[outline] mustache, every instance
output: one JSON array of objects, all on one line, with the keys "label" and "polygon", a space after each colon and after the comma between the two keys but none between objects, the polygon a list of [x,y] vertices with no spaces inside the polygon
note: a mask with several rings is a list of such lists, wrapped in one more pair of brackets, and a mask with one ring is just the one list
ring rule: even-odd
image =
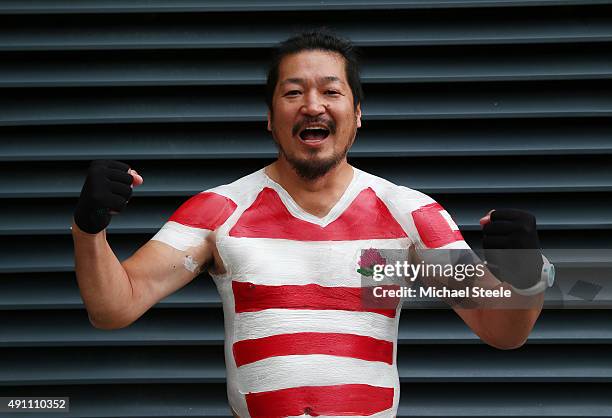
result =
[{"label": "mustache", "polygon": [[298,135],[305,125],[310,124],[321,124],[325,126],[329,130],[332,135],[336,133],[336,125],[334,121],[319,117],[306,117],[294,125],[292,129],[292,135],[294,136]]}]

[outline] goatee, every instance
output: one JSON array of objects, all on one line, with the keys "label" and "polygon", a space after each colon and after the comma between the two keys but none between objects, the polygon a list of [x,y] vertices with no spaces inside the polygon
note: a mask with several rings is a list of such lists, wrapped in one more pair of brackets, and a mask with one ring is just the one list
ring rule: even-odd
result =
[{"label": "goatee", "polygon": [[299,176],[305,180],[312,181],[317,179],[323,176],[345,159],[355,139],[356,129],[353,138],[341,152],[335,153],[330,157],[325,159],[317,158],[318,150],[309,150],[313,158],[304,159],[304,160],[297,158],[287,153],[283,148],[272,130],[274,142],[280,153],[287,161]]},{"label": "goatee", "polygon": [[293,157],[287,154],[275,140],[281,153],[300,177],[310,181],[318,179],[326,174],[340,163],[344,159],[348,152],[348,147],[341,153],[335,154],[326,159],[317,159],[317,158],[302,160]]}]

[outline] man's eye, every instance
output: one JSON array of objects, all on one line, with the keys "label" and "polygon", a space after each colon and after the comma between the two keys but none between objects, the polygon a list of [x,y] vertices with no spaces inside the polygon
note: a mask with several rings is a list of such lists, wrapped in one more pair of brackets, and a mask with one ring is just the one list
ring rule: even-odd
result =
[{"label": "man's eye", "polygon": [[335,90],[327,90],[326,93],[328,95],[338,95],[341,93]]},{"label": "man's eye", "polygon": [[300,94],[300,91],[298,90],[292,90],[287,92],[283,95],[286,96],[295,96]]}]

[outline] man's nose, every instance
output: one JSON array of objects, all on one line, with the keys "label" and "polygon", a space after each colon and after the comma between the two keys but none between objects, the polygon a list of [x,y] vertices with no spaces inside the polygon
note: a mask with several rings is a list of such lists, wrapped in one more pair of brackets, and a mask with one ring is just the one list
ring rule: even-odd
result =
[{"label": "man's nose", "polygon": [[316,93],[311,93],[304,96],[304,100],[305,100],[301,109],[301,112],[308,115],[315,116],[326,112],[326,107],[324,99],[320,95]]}]

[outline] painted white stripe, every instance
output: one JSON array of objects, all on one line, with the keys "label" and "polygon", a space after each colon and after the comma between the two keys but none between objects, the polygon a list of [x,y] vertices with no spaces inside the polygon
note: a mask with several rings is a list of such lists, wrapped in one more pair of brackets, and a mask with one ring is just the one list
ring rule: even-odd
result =
[{"label": "painted white stripe", "polygon": [[173,221],[167,221],[162,227],[151,239],[165,243],[180,251],[185,251],[191,247],[196,247],[202,244],[211,231],[207,229],[190,227]]},{"label": "painted white stripe", "polygon": [[360,287],[361,275],[357,272],[361,251],[368,248],[385,249],[395,249],[406,248],[410,242],[408,238],[398,239],[345,241],[324,241],[310,242],[261,238],[240,238],[225,236],[218,238],[217,245],[225,265],[230,267],[232,280],[249,282],[266,285],[295,285],[316,284],[333,287]]},{"label": "painted white stripe", "polygon": [[234,342],[247,339],[253,339],[282,334],[290,334],[304,332],[337,333],[361,335],[387,341],[395,341],[397,327],[396,322],[399,317],[392,318],[369,312],[357,312],[329,310],[304,310],[270,309],[262,311],[236,314],[234,321]]},{"label": "painted white stripe", "polygon": [[446,210],[443,210],[439,212],[441,215],[447,222],[451,228],[452,230],[457,231],[459,230],[459,228],[450,215]]},{"label": "painted white stripe", "polygon": [[396,365],[350,358],[325,355],[288,355],[286,356],[272,357],[239,367],[237,371],[237,383],[242,393],[269,391],[304,386],[319,386],[345,384],[365,384],[386,387],[398,387],[399,383]]},{"label": "painted white stripe", "polygon": [[466,241],[462,240],[463,241],[456,241],[443,246],[436,249],[436,250],[449,249],[470,249],[470,248]]},{"label": "painted white stripe", "polygon": [[[393,418],[395,415],[395,411],[394,407],[389,409],[372,415],[364,416],[358,416],[354,415],[348,416],[329,416],[317,415],[318,418]],[[312,415],[301,415],[299,416],[291,416],[285,418],[312,418]]]}]

